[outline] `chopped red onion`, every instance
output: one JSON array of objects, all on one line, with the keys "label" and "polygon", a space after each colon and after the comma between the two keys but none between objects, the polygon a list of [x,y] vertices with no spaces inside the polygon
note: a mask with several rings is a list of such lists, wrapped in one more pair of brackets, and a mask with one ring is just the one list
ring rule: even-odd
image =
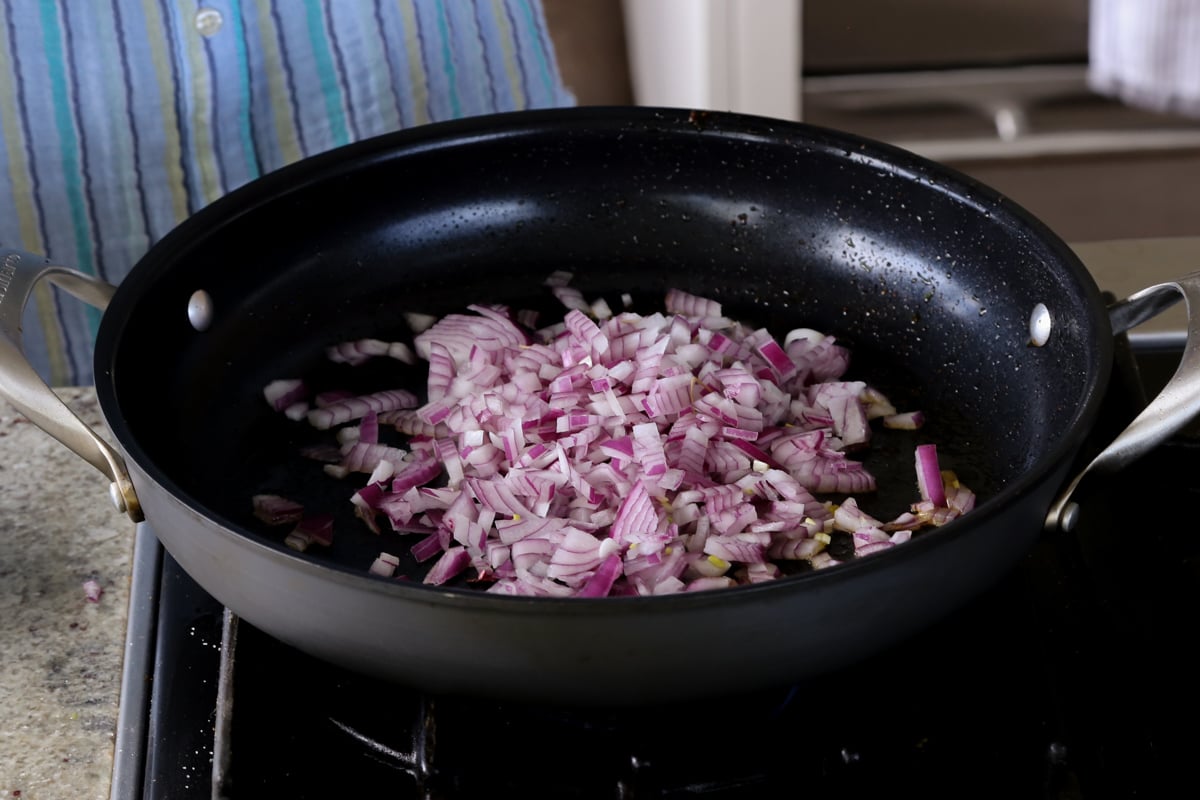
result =
[{"label": "chopped red onion", "polygon": [[303,553],[312,543],[327,547],[332,544],[334,518],[332,514],[319,514],[302,518],[296,526],[287,536],[284,540],[284,545]]},{"label": "chopped red onion", "polygon": [[935,507],[946,507],[946,498],[935,444],[918,445],[915,451],[915,462],[919,492],[922,499],[931,503]]},{"label": "chopped red onion", "polygon": [[724,576],[716,576],[712,577],[704,577],[698,578],[686,584],[685,591],[704,591],[731,587],[736,585],[734,579]]},{"label": "chopped red onion", "polygon": [[339,424],[358,419],[371,412],[378,413],[403,408],[415,408],[418,404],[417,397],[406,390],[400,389],[380,392],[368,395],[345,398],[309,412],[308,419],[313,426],[319,429],[327,429]]},{"label": "chopped red onion", "polygon": [[678,289],[673,288],[666,291],[665,302],[665,308],[668,313],[677,314],[687,317],[720,317],[722,313],[721,303],[712,300],[696,296]]},{"label": "chopped red onion", "polygon": [[103,595],[104,590],[100,583],[94,579],[88,579],[83,582],[82,586],[84,591],[86,600],[92,603],[98,603]]},{"label": "chopped red onion", "polygon": [[601,564],[592,574],[576,594],[580,597],[602,597],[609,594],[615,581],[620,574],[622,565],[620,557],[614,553],[605,558]]},{"label": "chopped red onion", "polygon": [[299,522],[304,512],[304,507],[300,503],[275,494],[257,494],[252,499],[253,510],[256,517],[269,525],[281,525]]},{"label": "chopped red onion", "polygon": [[339,465],[349,472],[372,473],[385,463],[390,465],[390,469],[394,470],[396,464],[401,463],[407,455],[405,451],[382,444],[374,444],[360,441],[354,443],[347,448]]},{"label": "chopped red onion", "polygon": [[298,422],[306,419],[310,407],[308,403],[304,401],[300,401],[292,404],[286,407],[283,412],[287,418],[293,421]]},{"label": "chopped red onion", "polygon": [[335,363],[360,364],[375,356],[386,356],[389,352],[389,343],[376,339],[365,338],[360,340],[344,342],[327,348],[326,353],[329,359]]},{"label": "chopped red onion", "polygon": [[423,582],[432,585],[440,585],[459,574],[471,564],[470,553],[462,547],[452,547],[445,550],[426,575]]},{"label": "chopped red onion", "polygon": [[[350,496],[355,512],[371,530],[417,535],[410,550],[417,563],[431,562],[424,581],[439,585],[462,575],[496,593],[586,597],[646,595],[693,591],[778,579],[785,561],[806,560],[818,569],[904,543],[920,528],[945,524],[973,508],[976,497],[950,473],[942,473],[932,444],[916,450],[919,500],[896,519],[883,523],[859,507],[858,495],[875,490],[875,477],[847,452],[869,446],[874,419],[886,428],[915,430],[925,422],[922,412],[898,413],[884,394],[862,381],[844,381],[850,352],[822,332],[797,328],[779,342],[766,329],[752,329],[724,316],[721,303],[676,289],[667,291],[663,313],[614,312],[602,299],[588,301],[563,271],[546,279],[551,292],[566,309],[560,322],[539,323],[534,313],[480,303],[440,318],[407,315],[415,347],[366,338],[330,348],[330,356],[356,363],[368,357],[415,355],[429,364],[424,402],[403,389],[364,395],[321,391],[309,405],[296,380],[275,385],[267,396],[304,404],[304,420],[339,440],[338,459],[324,468],[333,475],[370,474],[364,486]],[[280,505],[281,499],[255,502],[265,521],[298,522],[286,541],[299,549],[331,541],[332,525],[315,531],[299,506]],[[835,528],[851,533],[855,555],[834,558],[825,550]],[[385,551],[368,571],[391,576],[399,561]],[[816,499],[817,494],[843,495],[838,504]]]},{"label": "chopped red onion", "polygon": [[415,560],[419,562],[424,562],[442,552],[442,547],[438,533],[432,533],[422,539],[412,546],[411,552]]},{"label": "chopped red onion", "polygon": [[387,577],[393,576],[399,564],[399,558],[392,554],[385,552],[381,552],[376,558],[368,569],[371,574]]},{"label": "chopped red onion", "polygon": [[916,430],[921,428],[924,424],[925,420],[923,412],[919,411],[906,412],[887,415],[882,417],[882,423],[886,428],[902,430]]},{"label": "chopped red onion", "polygon": [[264,397],[274,410],[283,411],[296,404],[307,399],[309,393],[307,386],[302,379],[277,379],[268,383],[263,390]]}]

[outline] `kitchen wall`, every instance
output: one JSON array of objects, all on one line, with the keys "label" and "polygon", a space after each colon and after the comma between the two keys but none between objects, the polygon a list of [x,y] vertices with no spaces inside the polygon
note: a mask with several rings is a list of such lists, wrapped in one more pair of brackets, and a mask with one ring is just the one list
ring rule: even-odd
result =
[{"label": "kitchen wall", "polygon": [[802,6],[805,35],[804,59],[806,72],[859,71],[918,66],[930,67],[993,63],[1056,62],[1086,54],[1089,0],[873,0],[811,0]]},{"label": "kitchen wall", "polygon": [[[1067,69],[1064,91],[1036,101],[1016,119],[1038,133],[1048,132],[1049,147],[1028,147],[1025,156],[1008,149],[1000,156],[969,146],[981,136],[995,137],[995,119],[930,101],[854,110],[853,96],[837,88],[838,70],[875,70],[895,64],[902,56],[855,34],[856,8],[878,0],[851,0],[839,4],[813,2],[805,3],[805,48],[813,71],[804,81],[803,119],[911,146],[980,180],[1031,210],[1067,241],[1082,242],[1131,237],[1200,235],[1200,121],[1136,111],[1088,95],[1081,82],[1086,27],[1085,0],[952,1],[959,12],[969,4],[972,14],[957,14],[958,24],[974,24],[983,30],[977,50],[982,60],[1003,64],[1017,57],[987,33],[989,14],[996,15],[994,30],[1013,36],[1032,25],[1061,25],[1060,32],[1044,31],[1026,43],[1031,49],[1021,60],[1044,58],[1055,69]],[[582,104],[617,104],[635,102],[621,0],[543,0],[564,78]],[[1119,146],[1075,147],[1075,139],[1087,143],[1114,133],[1130,140]],[[971,55],[952,49],[939,51],[936,67]],[[912,9],[934,11],[948,0],[915,0]],[[840,31],[844,37],[834,43],[826,33],[810,48],[813,30]],[[1032,21],[1013,20],[1014,8],[1036,16]],[[832,78],[833,91],[826,92],[819,79]],[[1045,88],[1050,84],[1037,77],[1028,83]],[[944,12],[926,17],[951,22]],[[1017,144],[1039,143],[1026,137]]]},{"label": "kitchen wall", "polygon": [[621,0],[543,0],[547,23],[555,43],[560,70],[567,86],[574,92],[579,103],[585,105],[617,105],[633,103],[633,98],[625,39]]}]

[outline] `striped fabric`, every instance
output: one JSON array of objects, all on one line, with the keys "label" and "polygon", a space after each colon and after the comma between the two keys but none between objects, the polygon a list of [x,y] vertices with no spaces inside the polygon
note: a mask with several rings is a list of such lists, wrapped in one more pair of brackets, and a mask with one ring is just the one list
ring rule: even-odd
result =
[{"label": "striped fabric", "polygon": [[[573,100],[561,83],[539,0],[204,0],[0,0],[0,240],[118,283],[151,244],[192,213],[237,186],[295,160],[361,138],[433,121],[493,112],[570,104]],[[43,283],[31,299],[24,318],[24,349],[52,386],[92,382],[92,343],[100,314]]]}]

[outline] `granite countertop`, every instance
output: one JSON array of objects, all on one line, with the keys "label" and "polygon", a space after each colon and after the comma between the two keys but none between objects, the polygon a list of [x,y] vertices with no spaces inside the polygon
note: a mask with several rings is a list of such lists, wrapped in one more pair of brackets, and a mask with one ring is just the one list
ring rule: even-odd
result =
[{"label": "granite countertop", "polygon": [[[110,795],[115,754],[114,748],[129,601],[135,525],[110,507],[107,478],[0,401],[0,529],[0,710],[0,797],[27,800],[85,799],[106,800]],[[1133,290],[1200,269],[1200,237],[1089,243],[1074,246],[1101,286],[1122,298]],[[83,419],[104,432],[93,388],[59,389],[59,393]],[[1175,330],[1184,327],[1181,308],[1146,326],[1153,330]],[[88,601],[83,583],[94,578],[105,590],[97,603]]]},{"label": "granite countertop", "polygon": [[[101,800],[109,798],[128,606],[135,525],[113,509],[108,498],[108,479],[0,400],[0,540],[0,709],[0,798]],[[94,389],[63,389],[59,393],[82,419],[103,431]],[[92,578],[104,589],[97,603],[88,601],[83,583]]]},{"label": "granite countertop", "polygon": [[[1107,290],[1120,299],[1149,286],[1179,278],[1200,269],[1200,237],[1149,237],[1137,239],[1111,240],[1071,244],[1072,249],[1087,267],[1101,289]],[[1187,324],[1186,308],[1182,302],[1135,329],[1132,334],[1157,334],[1185,331]]]}]

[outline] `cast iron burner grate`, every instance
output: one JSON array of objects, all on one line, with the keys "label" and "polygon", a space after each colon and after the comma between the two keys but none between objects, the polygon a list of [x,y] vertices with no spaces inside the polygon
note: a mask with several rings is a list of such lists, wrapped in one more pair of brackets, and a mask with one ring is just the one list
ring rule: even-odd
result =
[{"label": "cast iron burner grate", "polygon": [[[725,695],[685,704],[627,710],[566,709],[423,694],[353,674],[313,659],[226,615],[225,708],[218,709],[223,609],[163,555],[152,688],[145,716],[145,743],[128,796],[245,798],[290,797],[473,798],[506,794],[561,798],[713,798],[893,796],[1000,798],[1090,798],[1179,795],[1200,785],[1188,769],[1200,740],[1191,627],[1200,606],[1200,538],[1183,511],[1200,507],[1200,438],[1189,430],[1119,475],[1105,481],[1087,498],[1077,534],[1044,537],[1007,579],[936,626],[877,657],[819,680],[767,692],[739,694],[736,686],[714,687]],[[1115,434],[1175,367],[1177,346],[1122,351],[1097,439]]]}]

